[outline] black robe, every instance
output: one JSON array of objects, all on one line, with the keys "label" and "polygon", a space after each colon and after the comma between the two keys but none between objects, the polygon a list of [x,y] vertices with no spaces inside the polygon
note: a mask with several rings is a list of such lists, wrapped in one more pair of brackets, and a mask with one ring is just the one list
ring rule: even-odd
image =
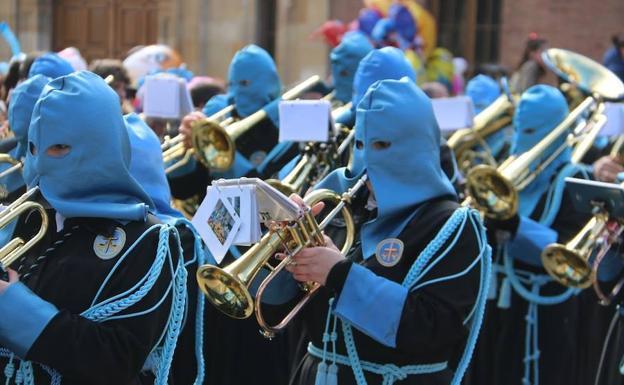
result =
[{"label": "black robe", "polygon": [[[236,150],[241,153],[244,157],[250,160],[253,154],[259,151],[263,152],[267,154],[278,144],[279,134],[278,128],[269,119],[265,119],[239,137],[235,142]],[[200,203],[206,193],[206,188],[212,180],[211,172],[201,162],[196,162],[196,167],[192,172],[182,175],[168,178],[169,183],[173,197],[177,199],[186,199],[198,195]],[[276,173],[294,157],[298,152],[298,147],[292,144],[289,149],[281,156],[276,158],[269,163],[262,173],[259,173],[254,169],[242,176],[249,177],[259,177],[263,179],[271,178]]]},{"label": "black robe", "polygon": [[[409,294],[403,309],[396,338],[397,344],[396,348],[385,346],[354,328],[353,332],[360,359],[378,363],[392,363],[399,366],[449,361],[450,367],[438,373],[410,376],[396,384],[449,384],[453,374],[452,369],[463,352],[468,331],[463,321],[470,311],[475,302],[479,286],[479,268],[477,264],[467,275],[443,283],[435,284]],[[427,207],[410,222],[398,237],[405,245],[403,255],[399,263],[392,267],[382,267],[374,256],[362,262],[361,249],[356,248],[348,260],[338,263],[330,272],[327,283],[300,314],[307,334],[315,346],[322,347],[321,341],[328,309],[328,298],[339,296],[352,264],[359,263],[381,276],[395,282],[401,282],[419,254],[437,233],[458,206],[455,202],[443,199],[426,202]],[[466,268],[478,254],[477,238],[468,224],[460,236],[458,242],[441,262],[427,275],[428,279],[459,272]],[[310,385],[315,383],[316,368],[320,360],[309,354],[305,354],[291,380],[291,384]],[[339,365],[338,384],[356,384],[350,367]],[[342,334],[338,327],[337,353],[346,355]],[[381,376],[365,372],[368,384],[382,384]],[[379,316],[383,316],[382,308]]]},{"label": "black robe", "polygon": [[[140,373],[152,348],[159,340],[169,317],[171,300],[171,295],[155,310],[141,316],[96,323],[78,315],[88,309],[100,286],[115,264],[124,253],[157,219],[150,215],[147,222],[131,221],[124,225],[110,220],[87,218],[71,218],[65,220],[63,230],[56,232],[54,211],[48,210],[50,224],[45,238],[31,251],[21,264],[22,281],[35,293],[43,299],[55,305],[60,311],[51,320],[27,352],[25,359],[46,365],[59,371],[64,385],[91,384],[141,384]],[[131,288],[147,273],[155,258],[158,241],[158,231],[149,234],[135,247],[130,256],[126,258],[99,297],[105,299]],[[121,252],[112,259],[104,260],[97,257],[94,252],[94,242],[98,234],[110,234],[115,227],[121,227],[126,232],[126,240]],[[142,300],[122,313],[141,311],[154,306],[165,293],[172,279],[166,264],[154,286]],[[32,216],[27,219],[21,218],[14,233],[28,237],[39,220]],[[46,373],[34,365],[36,384],[47,384],[51,381]],[[34,261],[50,246],[54,247],[36,267]],[[175,264],[178,257],[171,237],[171,248]],[[7,363],[6,358],[0,358],[0,367],[4,368]],[[5,383],[4,373],[0,371],[0,382]]]},{"label": "black robe", "polygon": [[[510,307],[506,309],[498,308],[498,297],[492,301],[488,301],[482,333],[476,348],[472,367],[466,380],[466,384],[481,385],[521,385],[524,374],[525,331],[528,302],[511,289]],[[579,311],[579,296],[573,296],[561,304],[538,306],[539,383],[551,385],[568,385],[576,382],[580,362],[578,332],[580,326]],[[558,242],[564,243],[571,239],[590,218],[590,216],[576,212],[569,196],[564,192],[560,208],[551,227],[558,232]],[[497,229],[509,231],[513,235],[517,229],[517,218],[505,223],[488,221],[488,236],[494,245],[495,235]],[[539,295],[550,296],[563,293],[567,289],[555,281],[543,285]],[[538,274],[547,275],[543,268],[530,265],[514,260],[514,268]],[[530,217],[537,221],[543,211],[546,199],[545,193]],[[498,274],[496,287],[500,289],[504,275]],[[503,264],[502,258],[498,263]]]}]

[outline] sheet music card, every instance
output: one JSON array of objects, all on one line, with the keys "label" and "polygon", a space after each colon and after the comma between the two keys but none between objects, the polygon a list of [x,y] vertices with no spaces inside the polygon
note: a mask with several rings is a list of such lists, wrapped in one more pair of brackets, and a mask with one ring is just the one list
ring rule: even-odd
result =
[{"label": "sheet music card", "polygon": [[192,221],[193,224],[213,255],[216,261],[220,263],[231,245],[250,245],[259,241],[262,235],[260,224],[275,221],[292,221],[300,218],[302,214],[302,209],[287,197],[263,181],[257,178],[242,178],[236,179],[213,181],[212,186],[208,187],[206,197],[198,209]]},{"label": "sheet music card", "polygon": [[329,128],[334,126],[331,115],[331,105],[329,101],[325,100],[295,100],[293,101],[281,101],[279,104],[279,141],[311,142],[327,142],[329,138]]},{"label": "sheet music card", "polygon": [[198,209],[192,220],[193,224],[211,252],[217,263],[221,262],[238,234],[241,224],[241,220],[236,210],[230,202],[235,201],[226,196],[222,196],[216,188],[209,186],[206,197]]},{"label": "sheet music card", "polygon": [[143,111],[146,117],[150,117],[168,119],[180,119],[189,113],[193,111],[193,107],[190,93],[186,86],[186,82],[182,79],[170,74],[159,74],[146,77],[144,86],[143,103]]},{"label": "sheet music card", "polygon": [[435,116],[441,131],[444,132],[452,132],[459,129],[472,127],[475,114],[472,100],[466,96],[458,96],[456,97],[431,99]]}]

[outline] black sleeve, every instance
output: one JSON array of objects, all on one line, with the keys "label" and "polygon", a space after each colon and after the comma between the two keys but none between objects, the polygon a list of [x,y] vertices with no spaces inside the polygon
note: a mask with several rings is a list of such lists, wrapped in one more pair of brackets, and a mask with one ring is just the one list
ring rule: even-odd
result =
[{"label": "black sleeve", "polygon": [[350,269],[353,262],[348,259],[344,259],[334,265],[328,274],[325,286],[332,290],[335,293],[339,293],[341,292]]},{"label": "black sleeve", "polygon": [[200,202],[202,201],[206,193],[206,188],[211,182],[210,172],[201,162],[197,161],[195,169],[191,173],[176,177],[167,177],[173,198],[184,200],[192,197],[196,195],[200,195]]},{"label": "black sleeve", "polygon": [[[463,340],[467,334],[467,330],[463,322],[470,312],[476,301],[480,283],[480,266],[478,262],[468,273],[460,277],[437,283],[410,292],[405,302],[396,339],[398,349],[408,354],[430,349],[438,349],[442,346],[453,346]],[[456,243],[442,261],[435,266],[424,278],[421,282],[458,273],[466,269],[479,254],[477,235],[471,225],[467,223]],[[440,249],[445,250],[446,245]]]},{"label": "black sleeve", "polygon": [[[97,384],[127,384],[139,374],[150,352],[163,334],[171,308],[171,297],[169,292],[166,300],[154,310],[146,314],[125,319],[119,319],[103,322],[94,322],[81,316],[62,309],[49,323],[27,353],[26,358],[55,368],[68,380],[82,383]],[[123,267],[115,273],[102,298],[108,298],[133,286],[137,281],[136,277],[146,274],[156,255],[157,231],[142,241],[125,262]],[[166,261],[163,269],[154,286],[141,301],[121,314],[134,313],[152,308],[166,294],[172,279],[169,265]]]},{"label": "black sleeve", "polygon": [[455,166],[454,153],[448,145],[444,143],[440,147],[440,164],[442,169],[449,180],[453,180],[455,176],[457,171]]}]

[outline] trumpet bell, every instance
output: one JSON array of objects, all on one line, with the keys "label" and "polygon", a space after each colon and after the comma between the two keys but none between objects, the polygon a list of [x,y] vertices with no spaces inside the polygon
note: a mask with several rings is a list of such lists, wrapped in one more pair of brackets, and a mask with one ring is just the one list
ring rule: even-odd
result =
[{"label": "trumpet bell", "polygon": [[248,318],[254,312],[254,302],[249,291],[246,286],[241,280],[224,269],[211,265],[204,265],[199,268],[197,274],[197,279],[201,289],[207,296],[209,301],[223,313],[233,318],[240,319]]},{"label": "trumpet bell", "polygon": [[510,218],[516,213],[518,205],[518,194],[512,183],[499,172],[496,168],[486,165],[477,165],[468,172],[466,185],[468,190],[468,194],[471,198],[475,208],[485,213],[488,218],[499,220],[505,220]]},{"label": "trumpet bell", "polygon": [[594,277],[594,273],[586,258],[576,251],[568,248],[564,245],[560,244],[555,244],[547,247],[541,255],[542,262],[544,267],[549,274],[560,283],[565,286],[583,289],[588,287],[593,283]]},{"label": "trumpet bell", "polygon": [[597,62],[589,58],[574,52],[562,49],[555,48],[551,48],[542,52],[542,58],[545,65],[565,81],[574,85],[587,94],[597,94],[605,100],[618,101],[624,99],[624,83],[612,72]]},{"label": "trumpet bell", "polygon": [[233,141],[221,125],[216,121],[208,119],[202,121],[193,128],[192,135],[193,148],[196,149],[196,155],[199,161],[205,166],[215,171],[225,171],[229,169],[234,162],[235,146]]}]

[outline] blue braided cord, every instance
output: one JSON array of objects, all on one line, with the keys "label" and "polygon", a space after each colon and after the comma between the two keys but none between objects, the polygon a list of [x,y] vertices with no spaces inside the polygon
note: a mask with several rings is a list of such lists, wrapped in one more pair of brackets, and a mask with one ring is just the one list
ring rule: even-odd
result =
[{"label": "blue braided cord", "polygon": [[[479,333],[484,317],[487,300],[487,295],[489,288],[491,271],[492,267],[491,256],[491,247],[486,244],[480,250],[481,258],[480,281],[479,290],[475,306],[473,309],[475,316],[472,320],[472,324],[469,330],[468,340],[461,359],[454,374],[452,385],[459,385],[467,369],[476,345]],[[474,230],[480,229],[482,242],[486,237],[484,226],[477,226],[473,221]],[[472,310],[470,316],[472,316]]]},{"label": "blue braided cord", "polygon": [[[531,292],[525,288],[518,278],[513,265],[512,257],[507,253],[504,254],[504,261],[505,273],[515,292],[528,302],[532,302],[541,305],[556,305],[564,302],[574,295],[578,294],[579,290],[571,288],[566,289],[563,293],[553,296],[542,296]],[[537,285],[540,287],[554,280],[548,275],[539,275],[526,272],[532,285]]]},{"label": "blue braided cord", "polygon": [[[205,376],[205,366],[203,350],[204,326],[204,321],[205,297],[200,293],[198,293],[195,318],[195,353],[197,368],[197,374],[194,385],[199,385],[203,384]],[[174,222],[174,226],[180,225],[184,225],[187,229],[191,231],[194,237],[194,255],[193,259],[186,261],[185,266],[189,266],[195,263],[200,266],[206,263],[206,258],[202,239],[190,221],[185,218],[180,218]]]},{"label": "blue braided cord", "polygon": [[[333,327],[331,335],[330,334],[330,339],[332,343],[332,347],[333,359],[332,361],[335,366],[336,363],[336,356],[337,352],[336,347],[336,342],[338,338],[337,330],[338,318],[339,317],[334,317]],[[331,308],[331,302],[330,304],[330,310]]]},{"label": "blue braided cord", "polygon": [[177,341],[181,330],[183,315],[187,297],[187,272],[184,266],[184,262],[183,258],[178,258],[178,273],[175,277],[176,288],[171,308],[171,314],[169,318],[169,324],[167,328],[167,334],[162,354],[155,381],[155,385],[166,385]]},{"label": "blue braided cord", "polygon": [[[453,248],[457,242],[465,226],[466,218],[463,218],[461,223],[459,224],[459,228],[454,237],[449,243],[445,250],[432,262],[430,262],[430,258],[434,256],[432,255],[425,260],[424,257],[421,266],[426,266],[426,268],[419,273],[416,281],[423,277],[445,257]],[[441,247],[447,240],[443,241],[445,242],[440,242],[438,247]],[[437,249],[432,253],[435,253],[439,250]],[[413,287],[409,290],[414,290]]]},{"label": "blue braided cord", "polygon": [[[369,372],[383,376],[383,385],[391,385],[397,380],[404,380],[408,375],[415,374],[425,374],[438,372],[446,369],[449,366],[447,362],[420,365],[408,365],[400,367],[392,364],[380,364],[364,361],[360,361],[361,367]],[[337,363],[347,366],[351,365],[350,358],[340,354],[332,354],[331,359]],[[308,353],[315,357],[320,358],[324,355],[323,350],[316,347],[310,342],[307,349]],[[365,379],[359,379],[356,377],[357,385],[366,384]],[[342,321],[343,329],[345,321]]]},{"label": "blue braided cord", "polygon": [[322,337],[323,349],[322,362],[325,363],[326,359],[327,345],[330,339],[329,331],[330,321],[332,317],[332,308],[334,300],[333,296],[332,298],[329,299],[329,308],[326,319],[325,329]]},{"label": "blue braided cord", "polygon": [[[194,385],[199,385],[203,384],[205,376],[205,366],[203,350],[204,324],[205,297],[200,292],[197,298],[195,318],[195,347],[194,351],[196,359],[197,369],[197,374]],[[206,257],[204,253],[203,242],[200,236],[190,221],[185,218],[179,218],[173,222],[174,226],[182,225],[190,231],[191,231],[194,237],[194,255],[192,259],[185,262],[185,266],[189,266],[195,263],[200,266],[206,263]],[[186,306],[185,315],[188,313],[188,306]]]},{"label": "blue braided cord", "polygon": [[[480,216],[477,212],[468,208],[460,208],[455,211],[435,237],[420,254],[401,285],[405,287],[411,287],[430,270],[425,268],[428,263],[455,231],[459,228],[461,233],[468,217],[476,233],[479,252],[476,261],[481,260],[480,283],[476,303],[469,315],[476,314],[471,325],[468,340],[461,359],[453,378],[452,385],[459,385],[471,358],[483,319],[487,298],[486,294],[489,288],[489,277],[491,273],[491,248],[482,241],[486,238],[484,227],[480,223]],[[398,379],[402,380],[410,374],[432,373],[446,368],[446,362],[444,367],[437,366],[433,368],[429,367],[427,372],[409,372],[394,365],[377,365],[377,371],[372,367],[362,364],[358,356],[352,332],[351,324],[345,320],[341,319],[345,344],[348,356],[347,364],[351,365],[357,385],[366,385],[363,369],[383,375],[383,385],[391,385]],[[450,250],[448,246],[442,256],[435,260],[434,265]],[[451,242],[451,247],[457,243],[458,235]],[[472,261],[471,268],[464,271],[464,275],[477,263]]]},{"label": "blue braided cord", "polygon": [[[134,249],[148,234],[157,229],[158,229],[162,232],[162,228],[167,225],[156,224],[145,231],[128,249],[119,259],[115,264],[101,285],[93,300],[92,299],[91,307],[95,307],[98,299],[108,282],[116,271],[126,258]],[[109,298],[100,303],[99,306],[127,295],[131,292],[135,290],[147,279],[147,274],[133,286],[124,292]],[[159,240],[158,250],[157,254],[160,254],[160,249],[161,245]]]},{"label": "blue braided cord", "polygon": [[[10,358],[7,368],[10,364],[12,373],[9,375],[6,367],[4,373],[6,377],[6,385],[10,384],[10,377],[16,374],[16,383],[27,381],[31,381],[30,384],[34,383],[34,377],[32,373],[32,365],[27,361],[23,361],[16,357],[12,352],[5,348],[0,348],[0,357]],[[50,378],[50,385],[61,385],[61,376],[57,371],[43,364],[39,364],[37,365],[49,374]],[[13,362],[17,358],[20,362],[20,369],[16,372]],[[17,376],[22,376],[21,380],[17,382]],[[23,363],[28,363],[28,365],[22,367]]]},{"label": "blue braided cord", "polygon": [[[177,230],[171,226],[159,224],[152,227],[137,240],[129,249],[129,251],[137,245],[152,228],[158,227],[160,231],[156,257],[148,273],[138,281],[142,284],[137,291],[138,283],[133,288],[93,306],[82,313],[82,316],[96,322],[100,322],[105,320],[109,317],[122,311],[132,306],[142,299],[153,287],[161,273],[165,261],[165,257],[168,253],[169,247],[169,233],[174,230],[177,235]],[[98,291],[97,298],[119,265],[119,260],[104,281]],[[125,258],[129,253],[126,252],[120,260]],[[122,295],[128,295],[125,298],[117,299]],[[131,290],[135,292],[130,294]],[[111,299],[115,299],[114,303]]]},{"label": "blue braided cord", "polygon": [[554,182],[551,186],[548,193],[546,201],[546,206],[543,211],[539,222],[547,226],[551,226],[560,209],[562,199],[565,188],[565,178],[576,174],[580,172],[588,180],[588,175],[583,172],[582,168],[575,164],[568,164],[558,173]]},{"label": "blue braided cord", "polygon": [[[479,253],[473,262],[462,272],[428,281],[426,281],[416,287],[419,288],[433,283],[440,282],[460,277],[466,274],[480,261],[481,263],[479,288],[475,304],[464,321],[465,325],[476,313],[476,318],[472,319],[472,324],[470,328],[468,340],[461,359],[453,378],[452,384],[459,384],[468,366],[477,341],[478,335],[483,319],[490,282],[491,268],[491,249],[488,245],[483,243],[486,236],[484,227],[477,224],[480,220],[479,214],[473,210],[463,212],[463,221],[458,225],[452,221],[452,216],[431,243],[435,242],[438,237],[442,238],[443,232],[449,234],[456,231],[456,236],[451,243],[451,247],[457,243],[458,236],[462,233],[466,220],[469,219],[476,236]],[[445,253],[436,258],[429,266],[435,264],[446,255],[447,249]],[[422,273],[418,274],[417,280],[424,276],[430,269],[425,269]],[[455,227],[447,228],[449,223],[455,224]],[[438,250],[432,250],[432,255]],[[410,283],[404,281],[404,286]],[[423,253],[418,259],[423,257]]]},{"label": "blue braided cord", "polygon": [[[144,232],[117,262],[100,287],[92,303],[92,307],[80,315],[95,322],[101,322],[113,319],[113,315],[118,313],[132,306],[142,299],[153,287],[157,279],[160,275],[166,258],[175,282],[175,286],[169,318],[166,327],[166,337],[156,376],[156,385],[166,385],[176,343],[180,332],[186,299],[186,286],[187,274],[184,264],[178,232],[175,228],[167,225],[154,225]],[[97,300],[106,285],[120,264],[144,237],[156,228],[159,228],[159,240],[156,257],[153,264],[147,274],[132,288],[121,294],[117,295],[102,302],[97,305],[93,305]],[[32,365],[27,361],[22,361],[18,373],[24,377],[24,385],[35,384],[32,372]],[[178,267],[174,273],[171,251],[169,247],[169,235],[173,231],[179,251]],[[55,371],[45,366],[41,365],[52,376],[52,385],[59,385],[61,381],[60,375]],[[166,295],[158,301],[158,305],[147,311],[135,313],[135,316],[144,314],[158,307],[171,290],[171,283],[166,291]],[[5,349],[0,348],[0,354],[12,358],[12,354]],[[128,294],[141,285],[139,289],[127,297],[120,300],[115,299]]]},{"label": "blue braided cord", "polygon": [[468,208],[463,207],[454,211],[454,212],[433,240],[432,239],[415,261],[405,278],[402,284],[403,286],[410,287],[420,279],[422,271],[433,256],[451,236],[452,230],[457,228],[465,221]]},{"label": "blue braided cord", "polygon": [[[165,325],[150,354],[156,356],[151,358],[152,363],[155,363],[152,368],[156,367],[156,371],[152,370],[152,372],[156,375],[158,366],[162,358],[163,349],[161,345],[163,340],[165,340],[171,320],[172,315],[175,311],[175,291],[172,300],[172,305]],[[165,293],[158,302],[161,303],[167,298],[168,294],[176,284],[176,280],[179,273],[180,259],[178,259],[178,265],[175,270],[173,270],[171,249],[167,249],[167,255],[170,268],[170,272],[173,282],[168,285]],[[183,251],[179,237],[176,238],[178,249],[178,254],[183,262]],[[179,235],[176,228],[175,234]],[[182,313],[186,310],[183,306]],[[150,357],[148,355],[148,361],[150,361]],[[182,314],[182,318],[184,318],[184,314]]]}]

